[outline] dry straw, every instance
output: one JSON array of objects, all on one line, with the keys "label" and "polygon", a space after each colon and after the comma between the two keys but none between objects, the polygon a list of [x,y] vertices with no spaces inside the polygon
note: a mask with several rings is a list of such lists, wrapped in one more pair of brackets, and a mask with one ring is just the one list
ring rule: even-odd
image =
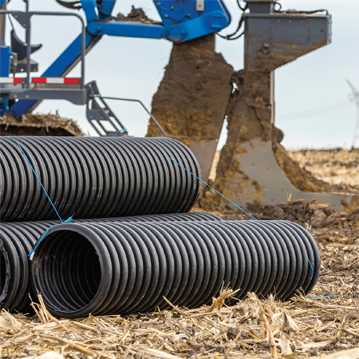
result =
[{"label": "dry straw", "polygon": [[[344,279],[341,286],[340,278],[335,282],[336,287],[327,289],[329,283],[320,281],[315,290],[314,295],[334,293],[334,297],[329,298],[311,299],[305,298],[299,294],[293,301],[283,303],[275,301],[273,297],[261,301],[254,293],[248,293],[248,299],[227,306],[228,298],[234,294],[231,290],[223,290],[218,298],[213,299],[213,305],[190,310],[173,306],[170,310],[134,315],[124,318],[120,316],[93,317],[77,320],[63,320],[53,317],[46,309],[40,295],[38,304],[33,304],[36,315],[30,318],[20,314],[12,315],[5,311],[0,312],[0,345],[2,358],[26,358],[59,359],[65,357],[76,359],[85,358],[160,358],[164,359],[195,358],[199,359],[212,358],[230,359],[239,358],[295,358],[314,357],[345,350],[347,354],[337,354],[331,358],[359,358],[359,329],[359,301],[348,288],[346,281],[352,278],[340,272]],[[327,277],[333,276],[331,261],[343,257],[351,259],[350,254],[356,255],[359,246],[353,246],[347,251],[333,245],[323,253],[325,267],[323,270]]]}]

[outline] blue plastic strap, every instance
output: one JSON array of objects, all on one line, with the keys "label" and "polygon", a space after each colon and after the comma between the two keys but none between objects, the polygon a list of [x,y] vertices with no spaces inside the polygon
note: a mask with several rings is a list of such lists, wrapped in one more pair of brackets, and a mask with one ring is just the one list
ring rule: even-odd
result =
[{"label": "blue plastic strap", "polygon": [[236,207],[242,211],[250,217],[255,220],[258,220],[255,218],[243,209],[230,200],[222,194],[216,190],[208,184],[198,177],[191,172],[180,164],[171,158],[169,159],[171,160],[189,173],[203,183],[220,195]]},{"label": "blue plastic strap", "polygon": [[314,272],[313,267],[309,258],[308,257],[308,261],[310,265],[312,273],[312,275],[311,279],[313,279],[314,275]]},{"label": "blue plastic strap", "polygon": [[113,137],[116,137],[117,134],[126,130],[125,128],[123,129],[122,129],[116,132]]},{"label": "blue plastic strap", "polygon": [[334,295],[330,296],[324,296],[310,297],[306,297],[306,299],[321,299],[330,298],[334,298]]}]

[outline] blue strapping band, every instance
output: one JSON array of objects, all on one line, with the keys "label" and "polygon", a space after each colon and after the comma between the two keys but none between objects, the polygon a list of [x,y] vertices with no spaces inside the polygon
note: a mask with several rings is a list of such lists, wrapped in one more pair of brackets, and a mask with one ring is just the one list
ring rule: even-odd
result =
[{"label": "blue strapping band", "polygon": [[220,195],[236,207],[242,211],[250,217],[255,220],[258,220],[255,218],[243,209],[230,200],[222,194],[216,190],[208,184],[198,177],[191,172],[180,164],[171,158],[169,159],[171,160],[189,173],[203,183]]},{"label": "blue strapping band", "polygon": [[312,273],[312,278],[311,278],[312,280],[314,276],[314,272],[313,267],[309,258],[308,257],[308,261],[310,265]]},{"label": "blue strapping band", "polygon": [[126,130],[125,128],[123,129],[122,129],[116,132],[113,137],[116,137],[117,134]]},{"label": "blue strapping band", "polygon": [[[19,147],[21,151],[25,157],[35,176],[42,188],[47,197],[56,213],[61,222],[61,224],[71,222],[73,219],[73,213],[67,220],[63,221],[57,210],[55,206],[51,200],[48,194],[40,180],[27,156],[19,143],[13,137],[9,136]],[[29,253],[28,257],[30,257],[30,261],[32,259],[32,255],[48,231],[53,227],[57,225],[58,224],[55,224],[47,229],[47,230],[40,239],[37,243],[33,250]]]},{"label": "blue strapping band", "polygon": [[333,295],[331,296],[324,296],[310,297],[306,297],[306,299],[321,299],[330,298],[334,298],[335,296]]}]

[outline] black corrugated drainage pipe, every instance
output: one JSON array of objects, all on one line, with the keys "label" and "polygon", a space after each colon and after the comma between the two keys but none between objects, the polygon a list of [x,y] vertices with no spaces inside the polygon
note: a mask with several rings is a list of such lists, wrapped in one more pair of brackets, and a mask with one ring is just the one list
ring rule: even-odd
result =
[{"label": "black corrugated drainage pipe", "polygon": [[[50,221],[2,223],[0,233],[0,308],[26,313],[31,312],[29,293],[34,300],[37,296],[31,291],[30,280],[28,255],[46,230],[50,227],[59,223],[59,221]],[[188,213],[157,215],[153,215],[99,219],[92,219],[91,222],[143,222],[160,221],[164,222],[177,221],[219,221],[222,219],[214,214],[203,212]],[[87,220],[76,220],[73,222],[86,222]]]},{"label": "black corrugated drainage pipe", "polygon": [[166,309],[165,297],[175,305],[193,307],[211,302],[212,297],[217,295],[222,287],[228,286],[239,290],[236,297],[244,298],[249,291],[265,296],[271,293],[282,299],[290,299],[299,289],[308,294],[317,281],[320,267],[320,257],[318,247],[308,231],[295,223],[284,221],[247,221],[126,223],[122,222],[67,223],[51,228],[39,245],[34,255],[32,277],[36,290],[41,293],[48,309],[54,315],[67,318],[84,317],[91,313],[99,315],[112,314],[125,314],[150,311],[158,307]]},{"label": "black corrugated drainage pipe", "polygon": [[148,214],[188,212],[196,202],[200,191],[200,181],[169,159],[175,160],[199,178],[200,174],[198,162],[188,147],[178,141],[168,138],[161,138],[41,137],[20,136],[14,137],[0,136],[0,221],[27,221],[57,219],[57,216],[34,174],[27,160],[30,162],[61,217],[65,219],[75,213],[77,218],[90,218],[127,216]]}]

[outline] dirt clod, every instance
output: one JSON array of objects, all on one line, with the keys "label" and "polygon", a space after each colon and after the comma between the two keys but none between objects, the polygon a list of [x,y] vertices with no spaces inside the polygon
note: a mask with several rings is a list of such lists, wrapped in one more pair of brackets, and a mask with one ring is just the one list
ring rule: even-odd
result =
[{"label": "dirt clod", "polygon": [[334,187],[330,184],[324,181],[320,180],[313,176],[313,174],[304,168],[300,167],[299,163],[293,160],[289,154],[281,144],[275,143],[274,149],[274,153],[277,161],[282,170],[287,176],[295,187],[305,192],[336,192],[338,188]]},{"label": "dirt clod", "polygon": [[314,200],[311,202],[307,200],[297,200],[291,202],[281,203],[275,206],[266,205],[262,207],[261,219],[276,219],[292,221],[296,222],[302,225],[308,223],[314,228],[321,228],[325,226],[326,220],[329,216],[335,212],[328,204]]}]

